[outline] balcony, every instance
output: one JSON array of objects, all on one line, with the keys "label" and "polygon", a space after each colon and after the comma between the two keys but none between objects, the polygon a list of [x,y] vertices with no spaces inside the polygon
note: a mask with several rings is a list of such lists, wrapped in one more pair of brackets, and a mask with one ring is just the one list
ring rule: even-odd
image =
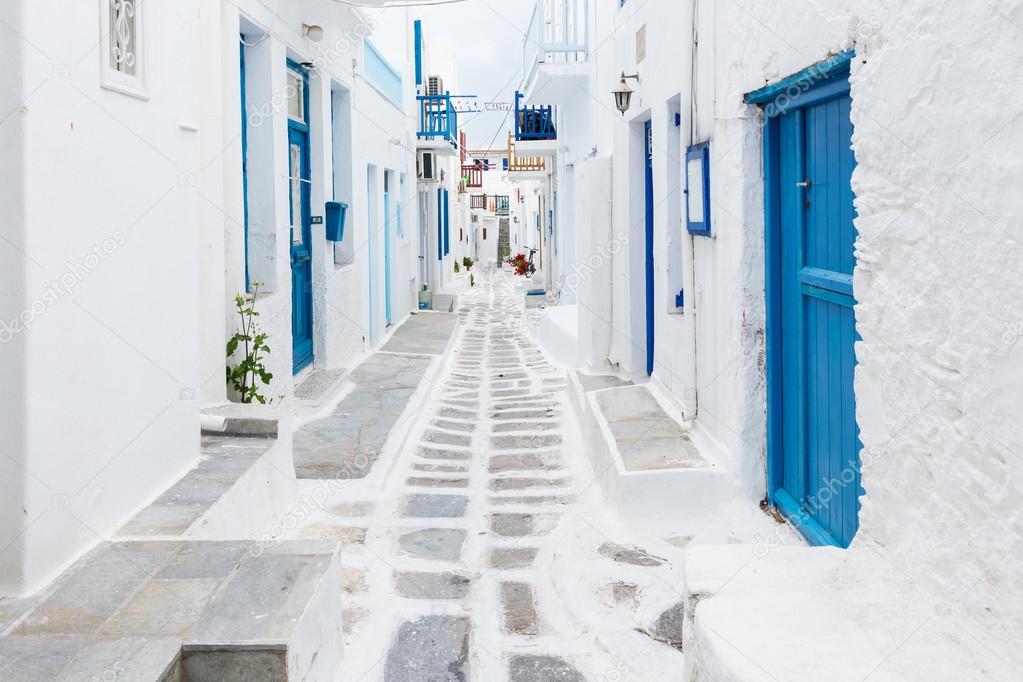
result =
[{"label": "balcony", "polygon": [[557,133],[555,123],[555,108],[551,105],[525,105],[523,93],[516,92],[515,101],[515,127],[514,134],[518,152],[535,156],[548,156],[553,157],[557,149]]},{"label": "balcony", "polygon": [[509,133],[507,155],[505,168],[511,180],[534,180],[543,178],[546,174],[546,159],[541,156],[519,156],[513,133]]},{"label": "balcony", "polygon": [[457,112],[454,107],[450,93],[442,95],[421,95],[417,96],[419,112],[419,128],[417,135],[419,148],[429,150],[444,156],[455,156],[459,150],[459,142]]},{"label": "balcony", "polygon": [[493,197],[493,208],[492,212],[499,216],[508,216],[510,213],[510,197],[507,195],[497,195]]},{"label": "balcony", "polygon": [[484,169],[482,165],[478,163],[461,166],[461,175],[467,188],[483,188],[483,177]]},{"label": "balcony", "polygon": [[472,194],[470,197],[470,209],[479,210],[486,210],[487,206],[487,196],[484,194]]},{"label": "balcony", "polygon": [[566,104],[577,92],[574,81],[586,78],[589,41],[589,0],[538,0],[524,39],[523,60],[523,88],[528,99],[539,100],[561,105]]}]

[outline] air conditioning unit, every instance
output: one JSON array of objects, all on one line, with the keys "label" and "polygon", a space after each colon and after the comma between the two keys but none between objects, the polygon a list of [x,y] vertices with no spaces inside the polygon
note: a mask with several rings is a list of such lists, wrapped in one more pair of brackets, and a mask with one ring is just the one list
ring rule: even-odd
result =
[{"label": "air conditioning unit", "polygon": [[418,154],[417,163],[417,176],[420,181],[432,182],[438,180],[439,171],[436,156],[433,152],[424,151]]},{"label": "air conditioning unit", "polygon": [[427,80],[427,90],[426,94],[430,96],[437,96],[445,94],[444,86],[442,77],[437,75],[430,75]]}]

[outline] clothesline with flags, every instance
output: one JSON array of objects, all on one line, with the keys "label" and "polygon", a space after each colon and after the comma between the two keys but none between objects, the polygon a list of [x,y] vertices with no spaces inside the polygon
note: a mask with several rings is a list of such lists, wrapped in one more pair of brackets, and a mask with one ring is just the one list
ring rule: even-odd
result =
[{"label": "clothesline with flags", "polygon": [[476,97],[452,97],[452,104],[455,111],[460,114],[465,113],[500,112],[504,112],[511,111],[514,107],[514,102],[505,102],[493,101],[480,103]]}]

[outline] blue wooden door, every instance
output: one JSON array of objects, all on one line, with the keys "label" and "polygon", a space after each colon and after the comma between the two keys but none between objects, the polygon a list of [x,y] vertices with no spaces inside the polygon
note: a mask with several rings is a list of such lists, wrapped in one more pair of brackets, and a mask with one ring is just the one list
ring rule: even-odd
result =
[{"label": "blue wooden door", "polygon": [[655,283],[654,272],[654,204],[653,181],[652,134],[652,121],[645,123],[644,136],[645,200],[645,291],[647,374],[652,375],[654,368],[655,337],[654,316]]},{"label": "blue wooden door", "polygon": [[298,99],[289,113],[289,194],[291,234],[292,304],[293,370],[296,374],[313,360],[313,319],[311,241],[311,209],[310,205],[311,187],[309,128],[306,118],[308,107],[308,80],[304,70],[290,70]]},{"label": "blue wooden door", "polygon": [[392,309],[391,236],[392,225],[391,216],[391,202],[389,174],[385,174],[384,209],[384,273],[385,323],[389,325],[392,321]]},{"label": "blue wooden door", "polygon": [[855,261],[854,194],[850,183],[855,161],[851,145],[850,99],[847,72],[832,76],[796,103],[803,105],[771,121],[774,170],[778,225],[775,281],[779,291],[778,326],[771,330],[779,355],[773,381],[780,381],[780,407],[772,416],[779,430],[780,462],[776,462],[774,501],[813,543],[847,547],[857,532],[860,488],[860,450],[853,385],[856,336],[852,276]]}]

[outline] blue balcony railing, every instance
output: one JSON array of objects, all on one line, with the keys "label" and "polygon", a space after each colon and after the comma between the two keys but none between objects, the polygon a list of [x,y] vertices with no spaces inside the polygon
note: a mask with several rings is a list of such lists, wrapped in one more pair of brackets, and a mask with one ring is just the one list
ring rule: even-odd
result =
[{"label": "blue balcony railing", "polygon": [[452,102],[450,93],[442,95],[421,95],[417,96],[420,114],[419,129],[417,133],[418,138],[447,141],[454,147],[458,148],[458,127],[457,112]]},{"label": "blue balcony railing", "polygon": [[515,141],[557,140],[557,134],[555,124],[554,108],[550,105],[525,105],[522,101],[524,97],[521,92],[516,92],[515,99]]},{"label": "blue balcony railing", "polygon": [[584,62],[587,57],[589,41],[588,0],[536,0],[536,4],[529,27],[524,37],[523,63],[524,83],[530,82],[540,64],[551,63],[569,63]]}]

